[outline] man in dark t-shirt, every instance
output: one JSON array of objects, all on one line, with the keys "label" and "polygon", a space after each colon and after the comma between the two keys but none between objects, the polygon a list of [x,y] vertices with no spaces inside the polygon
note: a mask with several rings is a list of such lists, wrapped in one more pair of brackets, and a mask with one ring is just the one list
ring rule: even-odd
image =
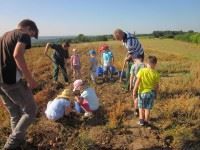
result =
[{"label": "man in dark t-shirt", "polygon": [[[37,109],[32,93],[31,89],[37,87],[37,83],[36,83],[27,67],[24,57],[24,54],[26,50],[31,48],[31,37],[38,38],[38,29],[35,23],[31,20],[25,19],[18,24],[17,29],[7,32],[0,38],[0,95],[3,102],[7,108],[10,114],[11,118],[11,123],[10,121],[12,131],[4,147],[5,150],[10,149],[19,149],[21,145],[25,140],[25,133],[30,124],[35,120]],[[22,76],[24,77],[27,82],[22,82]]]},{"label": "man in dark t-shirt", "polygon": [[68,77],[67,72],[65,66],[65,59],[69,59],[69,54],[68,49],[70,46],[68,42],[64,42],[64,43],[61,44],[63,45],[57,44],[55,44],[47,43],[46,46],[44,53],[44,54],[48,56],[48,49],[50,48],[54,49],[53,54],[54,71],[53,77],[55,82],[56,80],[56,83],[58,79],[59,67],[60,67],[62,72],[65,83],[69,82],[68,81]]}]

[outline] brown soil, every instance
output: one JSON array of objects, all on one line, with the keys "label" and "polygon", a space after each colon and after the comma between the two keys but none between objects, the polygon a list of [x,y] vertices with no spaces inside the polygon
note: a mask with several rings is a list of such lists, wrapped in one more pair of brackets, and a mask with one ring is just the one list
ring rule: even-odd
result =
[{"label": "brown soil", "polygon": [[[36,150],[54,149],[65,150],[71,149],[78,150],[82,149],[101,150],[138,150],[171,149],[164,142],[162,138],[159,134],[159,130],[156,126],[150,129],[137,125],[138,118],[134,117],[130,105],[132,98],[130,92],[126,92],[121,89],[121,85],[117,79],[114,82],[100,83],[96,85],[90,83],[87,70],[88,68],[87,64],[84,63],[82,75],[84,79],[88,80],[89,84],[96,89],[97,94],[100,99],[101,107],[95,114],[93,118],[87,119],[82,119],[81,115],[77,114],[74,112],[69,116],[62,119],[56,122],[53,122],[46,119],[44,115],[44,111],[48,100],[53,99],[65,86],[61,84],[52,84],[52,76],[48,73],[43,72],[43,76],[45,76],[39,83],[39,88],[35,90],[35,99],[39,106],[39,113],[36,122],[29,128],[27,136],[27,143],[23,149]],[[8,123],[4,128],[0,128],[2,135],[0,138],[0,144],[2,147],[10,131]],[[87,59],[85,54],[83,57],[83,61]],[[39,68],[40,72],[45,70],[41,68]],[[40,74],[36,72],[36,77]],[[67,87],[71,89],[71,85]]]}]

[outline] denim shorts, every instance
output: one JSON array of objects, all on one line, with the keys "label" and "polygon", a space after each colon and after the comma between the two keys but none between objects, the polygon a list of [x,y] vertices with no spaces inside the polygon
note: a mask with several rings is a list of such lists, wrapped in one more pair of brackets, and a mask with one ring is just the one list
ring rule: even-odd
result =
[{"label": "denim shorts", "polygon": [[141,108],[148,109],[152,109],[154,102],[154,98],[155,100],[156,95],[155,91],[150,91],[152,92],[142,93],[138,93],[138,107]]}]

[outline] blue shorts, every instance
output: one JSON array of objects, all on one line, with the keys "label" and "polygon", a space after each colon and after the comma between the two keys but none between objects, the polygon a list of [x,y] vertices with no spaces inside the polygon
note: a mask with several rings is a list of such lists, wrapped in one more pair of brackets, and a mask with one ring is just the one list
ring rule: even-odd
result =
[{"label": "blue shorts", "polygon": [[138,93],[138,106],[139,108],[148,109],[152,109],[154,102],[155,97],[156,99],[156,95],[155,91],[150,91],[152,92],[144,93]]}]

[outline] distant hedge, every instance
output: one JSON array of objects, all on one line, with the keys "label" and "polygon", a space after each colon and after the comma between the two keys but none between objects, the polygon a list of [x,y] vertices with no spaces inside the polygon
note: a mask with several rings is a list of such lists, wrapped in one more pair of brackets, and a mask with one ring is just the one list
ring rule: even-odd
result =
[{"label": "distant hedge", "polygon": [[153,31],[152,35],[156,38],[173,38],[177,35],[180,35],[185,33],[182,31]]},{"label": "distant hedge", "polygon": [[153,31],[152,36],[156,38],[170,38],[178,40],[182,40],[183,41],[195,43],[199,44],[200,42],[200,33],[196,32],[192,31],[194,30],[190,30],[186,32],[182,31]]},{"label": "distant hedge", "polygon": [[48,39],[36,40],[33,42],[32,47],[43,47],[47,44],[46,43],[50,42],[51,43],[62,43],[67,41],[71,43],[77,43],[88,42],[103,41],[107,41],[111,39],[113,39],[112,35],[107,35],[91,36],[86,36],[83,34],[79,34],[78,36],[71,38],[62,38]]},{"label": "distant hedge", "polygon": [[190,42],[200,44],[200,33],[184,33],[186,34],[176,35],[174,39],[179,40]]}]

